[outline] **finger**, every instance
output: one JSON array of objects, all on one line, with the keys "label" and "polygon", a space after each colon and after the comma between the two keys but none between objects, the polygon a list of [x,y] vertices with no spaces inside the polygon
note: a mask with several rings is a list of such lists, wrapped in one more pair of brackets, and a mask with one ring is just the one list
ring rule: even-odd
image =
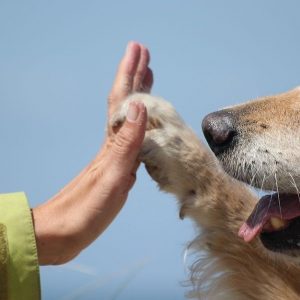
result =
[{"label": "finger", "polygon": [[126,120],[122,127],[117,134],[113,143],[111,147],[110,156],[111,167],[118,173],[122,176],[125,174],[130,174],[137,164],[137,159],[144,137],[146,128],[147,114],[146,109],[143,103],[139,102],[131,102],[128,110]]},{"label": "finger", "polygon": [[147,70],[150,60],[150,54],[148,49],[142,45],[141,44],[141,48],[140,57],[136,71],[134,75],[133,88],[133,92],[140,92],[142,91],[143,83]]},{"label": "finger", "polygon": [[146,74],[143,81],[142,86],[143,92],[148,93],[150,93],[152,88],[154,79],[153,78],[153,73],[152,71],[148,66]]},{"label": "finger", "polygon": [[122,59],[117,71],[116,78],[113,85],[111,92],[108,99],[109,109],[109,115],[111,115],[114,110],[119,103],[132,92],[133,88],[134,75],[136,72],[140,58],[141,52],[141,47],[138,43],[134,42],[130,42],[127,46],[126,52]]}]

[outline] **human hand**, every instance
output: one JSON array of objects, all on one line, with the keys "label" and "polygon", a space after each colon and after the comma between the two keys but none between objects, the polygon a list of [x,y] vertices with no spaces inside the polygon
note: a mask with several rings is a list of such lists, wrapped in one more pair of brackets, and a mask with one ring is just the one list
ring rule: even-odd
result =
[{"label": "human hand", "polygon": [[[137,159],[144,136],[147,118],[146,108],[140,103],[132,103],[129,108],[126,121],[116,134],[112,134],[109,130],[104,143],[96,157],[80,174],[61,191],[47,202],[37,207],[32,209],[32,213],[37,243],[38,258],[41,265],[65,263],[76,256],[102,233],[115,217],[125,203],[129,191],[135,182],[136,172],[139,165]],[[131,42],[128,46],[125,54],[120,63],[108,102],[108,119],[112,115],[119,103],[133,92],[150,92],[153,82],[152,70],[148,67],[150,59],[149,51],[139,43]]]}]

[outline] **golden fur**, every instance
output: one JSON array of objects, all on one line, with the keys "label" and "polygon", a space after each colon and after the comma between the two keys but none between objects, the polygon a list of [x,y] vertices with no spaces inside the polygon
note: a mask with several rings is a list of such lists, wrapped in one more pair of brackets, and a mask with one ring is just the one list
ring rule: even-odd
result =
[{"label": "golden fur", "polygon": [[[250,243],[245,243],[237,234],[241,225],[247,219],[258,199],[246,185],[232,178],[224,172],[219,162],[213,154],[184,123],[170,104],[159,98],[144,94],[135,94],[128,98],[113,118],[111,126],[118,126],[124,120],[129,102],[133,100],[138,101],[143,101],[147,108],[148,114],[148,129],[141,154],[141,159],[145,164],[149,173],[162,190],[172,193],[178,198],[181,218],[191,217],[199,228],[199,235],[189,246],[198,252],[198,258],[191,267],[191,273],[190,280],[192,289],[188,296],[192,298],[203,299],[224,299],[291,300],[300,299],[300,268],[297,262],[284,255],[276,254],[265,249],[258,238]],[[256,102],[248,104],[252,109],[248,108],[248,118],[258,118],[257,124],[273,122],[277,124],[283,118],[279,116],[277,121],[273,119],[274,112],[268,121],[262,114],[255,113],[265,109],[265,104]],[[293,101],[295,97],[293,93],[300,94],[293,91],[289,96]],[[288,105],[294,105],[292,100]]]},{"label": "golden fur", "polygon": [[287,92],[277,95],[265,97],[226,109],[221,112],[229,112],[234,122],[239,135],[236,145],[229,151],[223,155],[218,156],[227,172],[237,178],[243,181],[264,189],[273,190],[278,187],[281,192],[294,193],[298,193],[297,186],[300,186],[300,166],[299,162],[300,156],[300,88],[296,88]]}]

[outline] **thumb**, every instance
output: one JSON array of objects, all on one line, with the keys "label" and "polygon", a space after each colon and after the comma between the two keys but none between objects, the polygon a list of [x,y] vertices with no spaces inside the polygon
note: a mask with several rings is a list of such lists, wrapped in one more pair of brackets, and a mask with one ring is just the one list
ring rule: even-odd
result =
[{"label": "thumb", "polygon": [[138,102],[133,101],[129,105],[126,117],[126,120],[121,128],[117,133],[111,149],[111,163],[117,167],[120,172],[131,172],[132,168],[136,165],[136,160],[140,151],[145,134],[147,118],[147,112],[145,107],[142,102]]}]

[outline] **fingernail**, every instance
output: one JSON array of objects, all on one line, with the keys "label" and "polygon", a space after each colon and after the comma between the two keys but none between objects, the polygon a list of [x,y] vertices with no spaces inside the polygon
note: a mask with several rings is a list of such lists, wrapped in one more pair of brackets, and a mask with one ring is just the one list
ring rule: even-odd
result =
[{"label": "fingernail", "polygon": [[138,118],[140,110],[138,105],[139,104],[135,102],[131,102],[129,105],[127,113],[127,120],[131,122],[135,122]]}]

